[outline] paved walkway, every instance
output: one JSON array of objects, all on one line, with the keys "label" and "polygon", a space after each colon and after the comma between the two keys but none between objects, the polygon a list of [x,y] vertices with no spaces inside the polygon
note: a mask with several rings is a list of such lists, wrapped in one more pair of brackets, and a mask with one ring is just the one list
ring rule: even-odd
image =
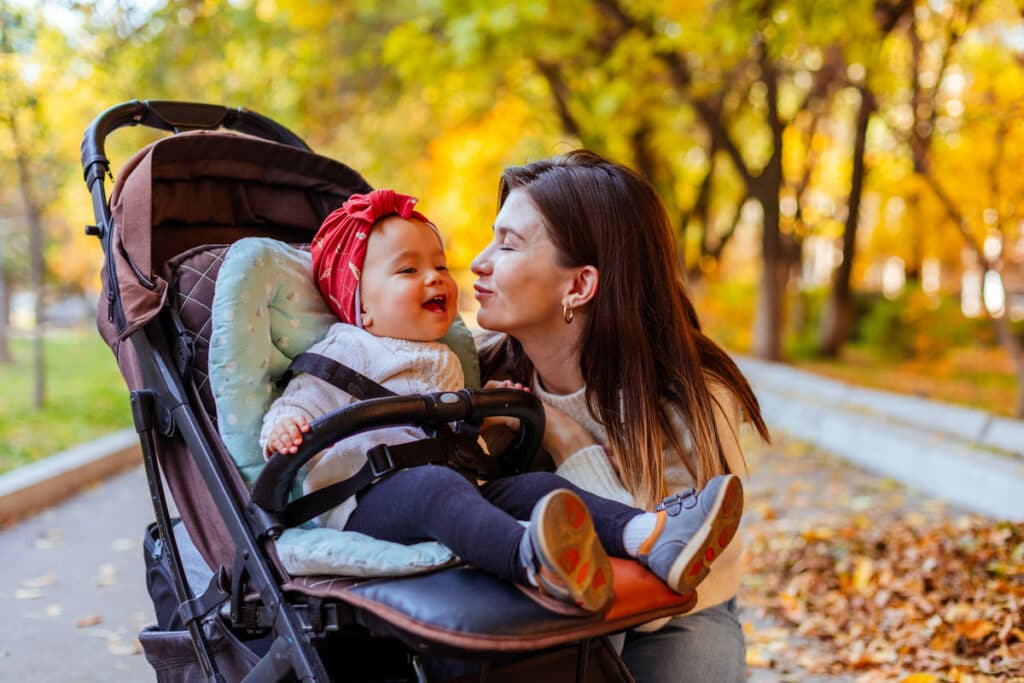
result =
[{"label": "paved walkway", "polygon": [[[143,529],[152,516],[144,475],[141,466],[89,490],[56,507],[0,533],[0,614],[0,680],[127,682],[152,679],[152,673],[139,650],[135,634],[154,617],[146,591],[141,544]],[[861,470],[799,442],[779,437],[771,448],[751,444],[747,449],[753,475],[748,489],[745,534],[748,538],[767,533],[796,533],[802,528],[840,523],[851,516],[867,512],[880,521],[911,511],[931,519],[951,512],[927,496]],[[802,649],[800,643],[784,639],[759,609],[757,579],[749,576],[743,591],[751,657],[751,680],[760,683],[776,681],[854,682],[853,676],[811,676],[794,664]]]},{"label": "paved walkway", "polygon": [[146,589],[142,549],[143,530],[152,516],[144,471],[139,467],[93,487],[60,505],[0,532],[0,615],[0,681],[77,682],[134,682],[154,679],[135,637],[142,626],[155,621]]}]

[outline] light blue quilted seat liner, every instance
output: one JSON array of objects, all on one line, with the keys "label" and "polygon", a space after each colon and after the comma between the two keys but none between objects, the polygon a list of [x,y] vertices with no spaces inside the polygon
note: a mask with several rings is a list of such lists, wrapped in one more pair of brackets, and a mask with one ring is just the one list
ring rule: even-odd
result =
[{"label": "light blue quilted seat liner", "polygon": [[[212,328],[209,356],[209,376],[217,408],[219,430],[226,447],[246,482],[252,484],[265,463],[258,440],[264,414],[279,393],[274,383],[295,357],[321,339],[336,319],[324,303],[312,280],[310,253],[268,238],[245,238],[233,244],[225,256],[217,280],[212,309]],[[354,576],[394,576],[427,571],[454,561],[450,550],[434,542],[407,546],[378,540],[356,533],[308,526],[285,531],[276,543],[283,565],[294,575],[331,574]],[[459,319],[443,339],[461,359],[468,387],[479,387],[479,367],[472,335]]]}]

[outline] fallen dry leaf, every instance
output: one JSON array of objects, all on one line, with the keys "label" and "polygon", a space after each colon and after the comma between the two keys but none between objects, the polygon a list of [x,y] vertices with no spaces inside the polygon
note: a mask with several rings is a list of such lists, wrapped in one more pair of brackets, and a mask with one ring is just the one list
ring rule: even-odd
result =
[{"label": "fallen dry leaf", "polygon": [[139,654],[142,650],[141,645],[137,639],[130,642],[126,642],[118,639],[111,639],[107,641],[107,648],[109,653],[116,656],[132,655]]},{"label": "fallen dry leaf", "polygon": [[98,614],[92,614],[81,618],[76,621],[76,627],[83,628],[94,626],[102,622],[104,618]]},{"label": "fallen dry leaf", "polygon": [[107,563],[100,566],[96,583],[97,587],[104,587],[116,584],[117,578],[117,569],[115,564]]},{"label": "fallen dry leaf", "polygon": [[122,537],[113,540],[111,546],[113,551],[122,552],[135,551],[138,546],[135,539]]},{"label": "fallen dry leaf", "polygon": [[55,574],[51,572],[38,577],[29,578],[21,580],[20,585],[26,588],[33,589],[45,588],[55,585],[57,582],[57,578]]},{"label": "fallen dry leaf", "polygon": [[35,548],[43,550],[47,550],[55,548],[58,544],[62,542],[64,538],[64,533],[63,529],[58,528],[45,531],[40,537],[35,540]]}]

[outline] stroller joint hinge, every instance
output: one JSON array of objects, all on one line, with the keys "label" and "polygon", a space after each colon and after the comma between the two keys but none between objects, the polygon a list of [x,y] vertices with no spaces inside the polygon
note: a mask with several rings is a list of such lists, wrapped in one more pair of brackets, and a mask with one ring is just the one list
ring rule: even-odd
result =
[{"label": "stroller joint hinge", "polygon": [[188,375],[188,371],[191,367],[194,350],[194,342],[190,334],[186,331],[179,331],[174,344],[174,355],[178,371],[183,377]]},{"label": "stroller joint hinge", "polygon": [[227,603],[230,597],[228,582],[225,570],[222,566],[213,577],[202,595],[181,604],[178,609],[178,613],[184,625],[201,618],[220,605]]},{"label": "stroller joint hinge", "polygon": [[310,597],[305,605],[296,605],[296,612],[300,619],[304,630],[315,636],[321,636],[326,633],[339,631],[345,625],[355,623],[355,617],[354,612],[350,606],[331,601],[326,601],[320,598]]},{"label": "stroller joint hinge", "polygon": [[257,506],[253,503],[249,503],[246,509],[249,525],[255,536],[261,540],[265,538],[276,539],[280,534],[284,526],[280,517]]}]

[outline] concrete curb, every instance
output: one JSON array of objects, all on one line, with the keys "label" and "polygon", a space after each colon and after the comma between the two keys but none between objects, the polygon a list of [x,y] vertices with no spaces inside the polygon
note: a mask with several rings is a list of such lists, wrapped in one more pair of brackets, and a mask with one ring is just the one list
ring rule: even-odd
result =
[{"label": "concrete curb", "polygon": [[756,391],[768,426],[815,445],[868,469],[973,511],[998,518],[1024,522],[1024,422],[990,415],[985,412],[877,390],[855,387],[786,366],[748,358],[736,358],[739,365]]},{"label": "concrete curb", "polygon": [[45,509],[104,479],[142,462],[138,436],[134,429],[126,429],[53,455],[0,476],[0,526],[4,526]]}]

